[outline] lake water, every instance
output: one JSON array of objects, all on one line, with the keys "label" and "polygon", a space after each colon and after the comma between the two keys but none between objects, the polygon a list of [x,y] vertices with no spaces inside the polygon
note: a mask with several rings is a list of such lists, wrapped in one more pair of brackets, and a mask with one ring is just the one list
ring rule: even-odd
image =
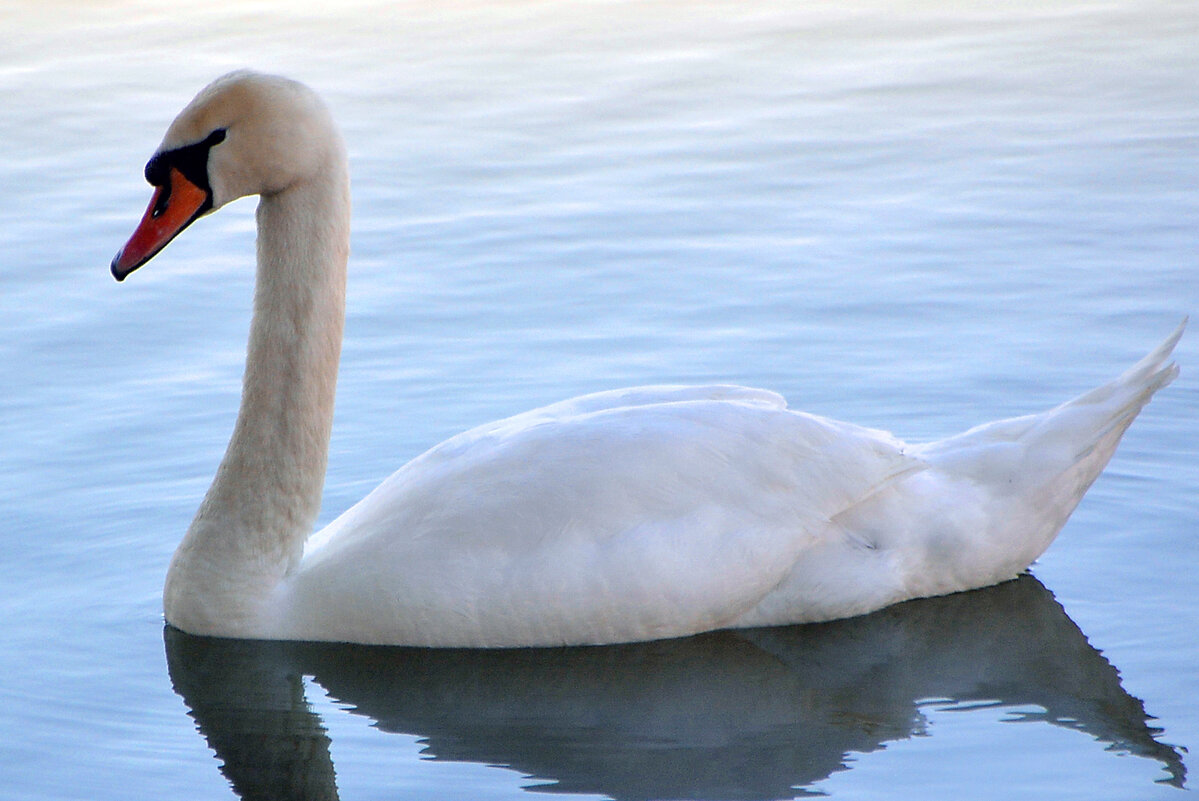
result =
[{"label": "lake water", "polygon": [[1199,332],[1179,346],[1183,375],[1144,411],[1104,475],[1030,577],[989,590],[905,605],[854,621],[610,648],[480,653],[204,641],[163,628],[160,596],[165,567],[222,454],[235,414],[252,286],[253,203],[246,200],[199,224],[122,286],[110,280],[107,264],[139,219],[149,195],[140,171],[173,116],[208,79],[240,65],[287,73],[321,90],[344,127],[353,163],[355,218],[348,323],[323,522],[421,450],[467,427],[578,393],[639,383],[730,381],[778,389],[796,406],[923,440],[1057,403],[1117,374],[1199,306],[1199,5],[1192,2],[579,2],[239,3],[43,2],[5,5],[0,70],[0,616],[0,797],[13,799],[468,798],[774,799],[820,793],[842,798],[1178,799],[1199,738]]}]

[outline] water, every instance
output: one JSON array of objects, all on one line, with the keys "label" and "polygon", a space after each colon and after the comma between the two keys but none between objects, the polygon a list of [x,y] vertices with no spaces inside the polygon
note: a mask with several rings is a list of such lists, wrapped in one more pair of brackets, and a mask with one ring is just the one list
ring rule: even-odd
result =
[{"label": "water", "polygon": [[235,411],[251,291],[252,203],[244,201],[199,224],[121,287],[106,272],[149,198],[139,172],[174,113],[212,76],[243,65],[299,76],[323,92],[345,129],[356,186],[347,337],[323,520],[333,517],[406,459],[465,427],[581,392],[646,382],[734,381],[777,389],[799,407],[925,439],[1058,402],[1115,374],[1199,308],[1199,8],[1189,3],[505,3],[208,3],[184,11],[139,3],[9,5],[0,57],[0,389],[0,676],[0,798],[106,799],[283,795],[342,797],[525,798],[528,792],[619,798],[941,797],[1174,798],[1199,734],[1199,613],[1195,333],[1179,346],[1184,375],[1143,413],[1109,468],[1029,578],[988,591],[901,606],[857,621],[617,648],[496,654],[202,642],[162,628],[159,591],[167,562],[221,456]]}]

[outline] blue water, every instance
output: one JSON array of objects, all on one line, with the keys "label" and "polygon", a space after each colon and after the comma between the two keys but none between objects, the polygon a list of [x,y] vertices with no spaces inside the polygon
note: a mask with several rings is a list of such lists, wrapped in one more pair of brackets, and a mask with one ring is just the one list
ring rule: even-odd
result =
[{"label": "blue water", "polygon": [[772,799],[818,793],[850,798],[1177,798],[1199,736],[1199,401],[1196,332],[1178,348],[1184,374],[1143,412],[1110,466],[1030,577],[987,591],[900,606],[856,621],[625,647],[490,654],[209,642],[163,630],[159,596],[167,562],[222,454],[236,408],[252,285],[252,201],[203,221],[122,286],[106,270],[149,199],[140,171],[172,116],[210,78],[241,65],[287,73],[320,89],[344,126],[354,174],[355,222],[347,331],[323,520],[329,520],[411,456],[463,428],[578,393],[639,383],[732,381],[778,389],[797,407],[925,439],[1054,404],[1115,375],[1199,308],[1199,9],[1191,2],[1019,3],[400,3],[263,3],[20,5],[6,7],[0,77],[0,607],[0,798],[71,799],[297,797],[517,799],[539,791],[579,797]]}]

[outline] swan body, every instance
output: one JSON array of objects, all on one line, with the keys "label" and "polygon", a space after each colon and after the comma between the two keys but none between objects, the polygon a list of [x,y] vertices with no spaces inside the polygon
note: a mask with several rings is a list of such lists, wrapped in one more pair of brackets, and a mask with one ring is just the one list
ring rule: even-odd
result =
[{"label": "swan body", "polygon": [[583,396],[472,429],[420,455],[312,537],[323,484],[342,331],[349,224],[349,188],[344,147],[325,106],[306,86],[282,78],[238,71],[209,85],[175,120],[145,172],[157,191],[141,224],[111,266],[119,281],[150,259],[193,220],[240,196],[258,194],[258,273],[241,407],[226,456],[168,571],[163,603],[168,623],[197,635],[391,644],[498,647],[621,642],[680,636],[721,628],[820,621],[862,614],[900,601],[981,587],[1016,577],[1048,547],[1143,405],[1178,373],[1169,358],[1184,326],[1115,381],[1045,413],[988,424],[937,442],[912,447],[885,433],[794,411],[773,392],[736,386],[642,387]]}]

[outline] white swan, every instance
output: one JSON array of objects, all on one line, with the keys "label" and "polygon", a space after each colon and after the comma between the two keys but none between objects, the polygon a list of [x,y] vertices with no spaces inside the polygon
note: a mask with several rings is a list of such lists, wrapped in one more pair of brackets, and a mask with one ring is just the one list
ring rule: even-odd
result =
[{"label": "white swan", "polygon": [[995,422],[929,445],[908,446],[887,434],[788,410],[782,398],[768,391],[731,386],[634,388],[579,397],[468,431],[420,455],[311,539],[323,485],[342,332],[350,205],[346,158],[339,133],[319,97],[300,83],[241,71],[208,85],[173,123],[145,172],[156,191],[145,218],[111,265],[118,281],[146,262],[194,219],[241,196],[258,194],[258,272],[241,407],[230,444],[211,487],[169,567],[164,593],[166,620],[191,634],[440,646],[515,646],[620,642],[679,636],[713,629],[825,620],[865,613],[899,601],[980,587],[1015,577],[1046,549],[1145,402],[1178,373],[1168,358],[1183,329],[1113,382],[1043,414]]}]

